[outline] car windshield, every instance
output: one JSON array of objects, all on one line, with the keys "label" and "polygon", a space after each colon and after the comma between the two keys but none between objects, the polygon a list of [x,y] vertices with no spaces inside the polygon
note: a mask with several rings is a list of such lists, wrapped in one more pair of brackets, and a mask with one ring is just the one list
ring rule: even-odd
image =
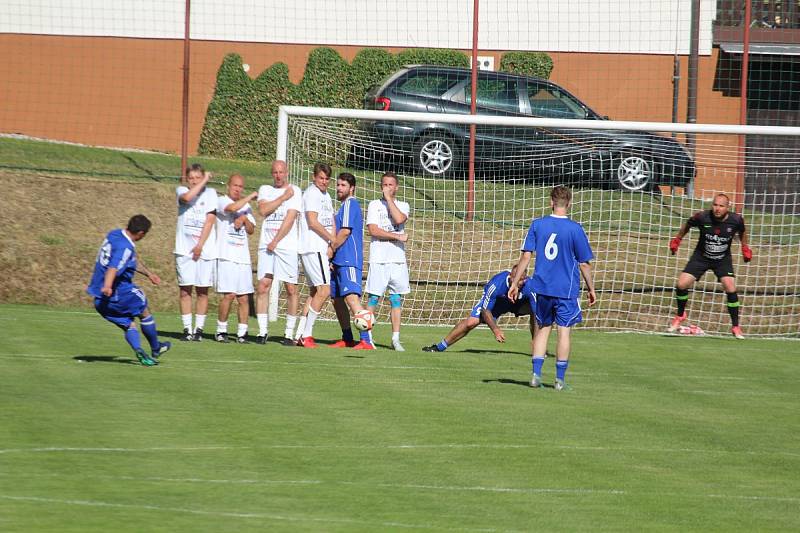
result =
[{"label": "car windshield", "polygon": [[586,110],[579,102],[569,95],[551,86],[535,83],[529,83],[528,90],[528,98],[532,115],[549,118],[583,119],[587,118],[587,114]]}]

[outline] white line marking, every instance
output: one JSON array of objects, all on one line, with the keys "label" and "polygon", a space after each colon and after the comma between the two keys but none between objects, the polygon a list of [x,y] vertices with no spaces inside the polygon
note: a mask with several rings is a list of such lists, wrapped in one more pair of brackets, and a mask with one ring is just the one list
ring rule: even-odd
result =
[{"label": "white line marking", "polygon": [[57,452],[102,453],[131,453],[156,451],[165,452],[206,451],[235,450],[252,449],[248,447],[213,446],[199,446],[195,447],[153,447],[139,448],[85,447],[44,447],[34,448],[0,449],[0,454],[17,453],[46,453]]}]

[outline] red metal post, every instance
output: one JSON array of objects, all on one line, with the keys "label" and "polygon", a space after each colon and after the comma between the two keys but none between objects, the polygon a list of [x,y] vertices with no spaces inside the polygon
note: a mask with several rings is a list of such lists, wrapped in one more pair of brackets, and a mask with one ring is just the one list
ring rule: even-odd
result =
[{"label": "red metal post", "polygon": [[[466,217],[466,221],[472,221],[474,217],[475,201],[475,150],[476,128],[476,124],[470,124],[469,159],[468,182]],[[476,115],[477,82],[478,60],[478,24],[479,0],[473,0],[473,21],[472,54],[471,91],[471,104],[470,111],[471,115]]]},{"label": "red metal post", "polygon": [[[743,34],[743,45],[741,66],[740,105],[740,114],[739,119],[740,125],[747,125],[747,117],[748,84],[749,64],[750,25],[751,21],[751,0],[745,0],[745,10]],[[739,135],[738,157],[736,187],[734,198],[734,202],[740,212],[743,206],[744,200],[744,188],[746,165],[746,135]]]},{"label": "red metal post", "polygon": [[182,136],[181,149],[181,164],[180,175],[182,177],[188,165],[188,134],[189,112],[189,95],[190,73],[190,6],[191,0],[185,0],[185,21],[184,44],[183,73],[182,117],[182,123],[181,132]]}]

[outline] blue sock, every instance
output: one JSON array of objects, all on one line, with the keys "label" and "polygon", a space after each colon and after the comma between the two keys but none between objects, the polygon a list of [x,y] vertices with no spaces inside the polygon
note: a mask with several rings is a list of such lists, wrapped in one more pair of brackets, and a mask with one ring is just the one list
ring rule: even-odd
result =
[{"label": "blue sock", "polygon": [[[371,344],[370,332],[367,330],[363,330],[365,331],[360,331],[360,340],[368,344]],[[352,338],[352,332],[351,334],[351,340]]]},{"label": "blue sock", "polygon": [[563,361],[556,361],[556,378],[562,381],[564,381],[565,374],[568,367],[568,359]]},{"label": "blue sock", "polygon": [[154,317],[152,315],[140,321],[141,330],[147,339],[153,352],[157,352],[160,345],[157,334],[157,330]]},{"label": "blue sock", "polygon": [[441,342],[437,344],[437,347],[440,352],[442,352],[446,350],[448,346],[448,343],[443,338]]},{"label": "blue sock", "polygon": [[342,339],[347,342],[352,342],[354,339],[352,331],[352,328],[342,329]]},{"label": "blue sock", "polygon": [[133,349],[135,351],[141,350],[140,336],[138,329],[132,327],[125,330],[125,338],[128,343]]},{"label": "blue sock", "polygon": [[533,374],[537,375],[537,376],[541,377],[541,372],[545,358],[544,356],[532,356],[532,366]]}]

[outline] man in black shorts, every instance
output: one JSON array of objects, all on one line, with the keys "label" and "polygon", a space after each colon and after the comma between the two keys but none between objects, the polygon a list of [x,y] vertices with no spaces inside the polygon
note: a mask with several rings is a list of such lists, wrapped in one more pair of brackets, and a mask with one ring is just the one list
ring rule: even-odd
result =
[{"label": "man in black shorts", "polygon": [[739,302],[735,284],[732,259],[730,249],[734,236],[738,234],[744,261],[749,262],[752,258],[752,251],[747,245],[745,225],[743,217],[735,212],[729,212],[730,200],[725,194],[718,194],[714,198],[711,210],[697,212],[682,225],[677,234],[670,242],[669,246],[673,255],[677,252],[682,239],[692,227],[698,228],[700,236],[693,254],[678,278],[675,289],[677,308],[677,314],[673,319],[667,331],[675,332],[687,317],[685,309],[689,296],[689,290],[696,280],[700,279],[707,270],[713,270],[726,293],[727,299],[727,307],[732,323],[731,333],[738,339],[744,338],[739,322]]}]

